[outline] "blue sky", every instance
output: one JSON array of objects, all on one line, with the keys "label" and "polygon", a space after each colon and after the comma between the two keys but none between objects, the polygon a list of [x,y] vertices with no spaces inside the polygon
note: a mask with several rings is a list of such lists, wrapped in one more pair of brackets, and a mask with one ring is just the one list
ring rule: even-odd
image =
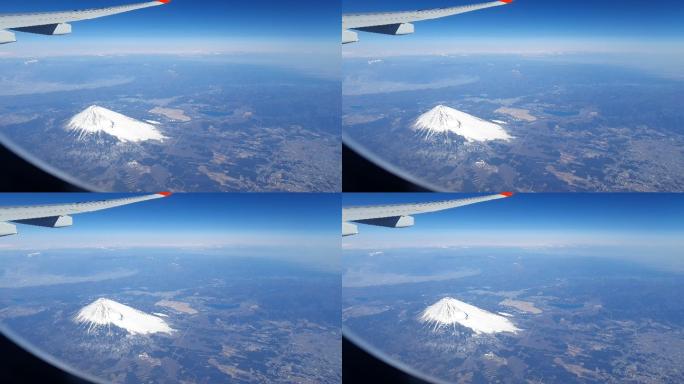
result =
[{"label": "blue sky", "polygon": [[[664,194],[519,194],[511,198],[482,203],[443,212],[416,216],[416,227],[392,230],[360,225],[360,236],[345,238],[344,243],[346,248],[364,248],[442,246],[490,246],[541,247],[607,246],[628,247],[665,247],[680,253],[684,242],[684,195]],[[344,206],[367,205],[443,200],[473,195],[424,194],[371,195],[344,195]]]},{"label": "blue sky", "polygon": [[[648,38],[681,38],[684,34],[684,25],[681,21],[684,16],[684,6],[680,1],[666,0],[650,4],[641,0],[576,0],[560,1],[538,0],[516,0],[509,5],[487,9],[443,19],[419,23],[420,38],[432,38],[447,34],[456,34],[460,36],[523,37],[555,36],[600,38],[611,37],[623,38],[628,37],[639,39]],[[480,3],[487,1],[473,0],[346,0],[342,3],[344,13],[433,8]]]},{"label": "blue sky", "polygon": [[[240,1],[206,0],[201,1],[173,0],[170,4],[94,20],[73,23],[74,32],[71,36],[57,37],[33,36],[29,34],[18,34],[19,44],[0,47],[0,51],[22,51],[21,42],[33,49],[37,46],[52,50],[56,47],[70,51],[103,50],[108,47],[125,52],[127,48],[134,50],[191,52],[196,50],[217,51],[225,50],[242,51],[262,51],[327,49],[332,47],[338,52],[340,5],[335,2],[262,0]],[[45,0],[34,0],[30,2],[21,1],[3,2],[0,12],[6,13],[94,8],[140,2],[140,0],[63,0],[58,2]]]},{"label": "blue sky", "polygon": [[[654,3],[637,0],[576,0],[572,1],[516,0],[512,4],[442,19],[416,23],[416,35],[391,39],[364,33],[361,37],[363,44],[388,51],[398,50],[402,47],[411,50],[444,50],[453,49],[493,51],[526,51],[535,52],[569,51],[615,52],[667,51],[673,48],[681,50],[681,40],[684,36],[684,5],[681,1],[667,0]],[[344,0],[343,8],[344,13],[418,9],[479,3],[484,1],[468,0]],[[354,49],[364,51],[363,47],[350,46],[345,48],[345,53],[354,54]]]},{"label": "blue sky", "polygon": [[[340,197],[335,195],[295,194],[175,194],[168,198],[150,201],[98,212],[74,215],[74,227],[60,229],[40,228],[23,225],[18,226],[20,235],[0,238],[0,249],[36,249],[114,247],[165,247],[172,246],[185,247],[258,246],[308,250],[321,248],[330,251],[339,250],[339,235]],[[108,194],[1,194],[0,205],[5,206],[47,204],[115,198],[130,195]]]}]

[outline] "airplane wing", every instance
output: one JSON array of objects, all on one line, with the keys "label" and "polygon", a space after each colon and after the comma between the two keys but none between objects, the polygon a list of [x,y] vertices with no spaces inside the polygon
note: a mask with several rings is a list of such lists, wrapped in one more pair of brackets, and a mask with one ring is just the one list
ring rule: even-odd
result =
[{"label": "airplane wing", "polygon": [[160,192],[162,193],[126,198],[96,201],[35,206],[13,207],[0,207],[0,237],[14,235],[18,234],[16,227],[13,223],[44,227],[56,228],[67,227],[73,225],[73,218],[69,215],[98,211],[145,201],[167,197],[171,195],[169,192]]},{"label": "airplane wing", "polygon": [[376,206],[343,208],[342,219],[342,236],[349,236],[358,234],[358,226],[351,223],[355,223],[394,228],[402,228],[414,226],[414,220],[413,215],[441,211],[478,203],[510,197],[514,194],[510,192],[504,192],[499,194],[479,197],[424,203],[407,204]]},{"label": "airplane wing", "polygon": [[414,27],[412,22],[435,19],[469,12],[487,8],[505,5],[510,3],[514,0],[501,0],[477,4],[444,8],[422,10],[395,12],[348,14],[343,15],[342,26],[342,44],[358,42],[358,34],[352,30],[392,35],[402,35],[414,33]]},{"label": "airplane wing", "polygon": [[67,23],[78,21],[93,19],[165,4],[172,0],[158,0],[140,3],[96,9],[77,10],[69,11],[13,14],[0,14],[0,44],[3,44],[16,42],[16,37],[14,33],[8,30],[46,35],[62,35],[71,33],[72,27]]}]

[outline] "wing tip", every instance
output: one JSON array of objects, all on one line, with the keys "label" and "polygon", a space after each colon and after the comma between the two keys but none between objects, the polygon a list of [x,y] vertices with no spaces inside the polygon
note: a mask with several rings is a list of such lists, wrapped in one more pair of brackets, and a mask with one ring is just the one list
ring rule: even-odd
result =
[{"label": "wing tip", "polygon": [[499,194],[503,196],[506,197],[511,197],[515,194],[512,192],[503,192]]},{"label": "wing tip", "polygon": [[172,192],[160,192],[156,194],[163,196],[161,197],[168,197],[172,195]]},{"label": "wing tip", "polygon": [[513,2],[515,0],[498,0],[504,3],[509,4]]},{"label": "wing tip", "polygon": [[156,1],[163,4],[167,4],[171,2],[171,0],[158,0]]}]

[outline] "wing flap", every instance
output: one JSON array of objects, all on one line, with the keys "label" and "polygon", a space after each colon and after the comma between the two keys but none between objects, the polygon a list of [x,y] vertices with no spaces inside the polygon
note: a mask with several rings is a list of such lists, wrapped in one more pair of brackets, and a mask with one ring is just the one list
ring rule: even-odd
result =
[{"label": "wing flap", "polygon": [[62,23],[60,24],[55,24],[35,26],[15,28],[13,30],[21,32],[37,34],[46,35],[61,35],[70,34],[72,30],[71,24]]},{"label": "wing flap", "polygon": [[415,222],[414,217],[410,216],[396,216],[394,217],[388,217],[372,219],[368,219],[355,221],[357,223],[369,225],[376,226],[391,228],[405,228],[409,227],[414,226]]},{"label": "wing flap", "polygon": [[356,28],[360,31],[382,34],[393,35],[401,35],[412,34],[415,30],[413,24],[407,23],[400,24],[394,24],[377,26]]},{"label": "wing flap", "polygon": [[53,217],[48,217],[31,219],[19,220],[14,221],[15,223],[20,224],[42,227],[53,228],[61,228],[68,227],[73,225],[73,218],[70,216],[57,216]]}]

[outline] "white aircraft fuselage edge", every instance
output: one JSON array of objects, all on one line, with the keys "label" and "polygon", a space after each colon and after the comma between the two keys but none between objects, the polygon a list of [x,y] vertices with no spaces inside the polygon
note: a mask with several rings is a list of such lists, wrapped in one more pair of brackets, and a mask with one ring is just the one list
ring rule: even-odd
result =
[{"label": "white aircraft fuselage edge", "polygon": [[170,196],[171,192],[162,192],[154,194],[124,198],[105,200],[60,204],[11,207],[0,207],[0,237],[9,236],[18,234],[17,228],[15,224],[19,224],[51,228],[59,228],[68,227],[73,225],[73,220],[72,215],[104,210],[145,201],[163,198]]},{"label": "white aircraft fuselage edge", "polygon": [[342,44],[354,43],[359,41],[358,31],[390,35],[405,35],[414,33],[415,29],[412,23],[421,21],[441,18],[474,11],[482,9],[510,4],[514,0],[499,0],[484,3],[443,8],[393,12],[344,14],[342,17]]},{"label": "white aircraft fuselage edge", "polygon": [[421,203],[358,207],[349,207],[343,208],[342,215],[342,236],[353,236],[359,233],[357,224],[361,224],[391,228],[404,228],[414,226],[415,222],[413,215],[441,211],[478,203],[506,198],[513,196],[513,192],[505,192],[497,194],[463,199]]},{"label": "white aircraft fuselage edge", "polygon": [[172,0],[157,0],[147,2],[102,8],[66,11],[0,14],[0,44],[5,44],[17,42],[15,31],[43,35],[61,35],[70,34],[72,30],[71,22],[94,19],[165,4],[169,3]]}]

